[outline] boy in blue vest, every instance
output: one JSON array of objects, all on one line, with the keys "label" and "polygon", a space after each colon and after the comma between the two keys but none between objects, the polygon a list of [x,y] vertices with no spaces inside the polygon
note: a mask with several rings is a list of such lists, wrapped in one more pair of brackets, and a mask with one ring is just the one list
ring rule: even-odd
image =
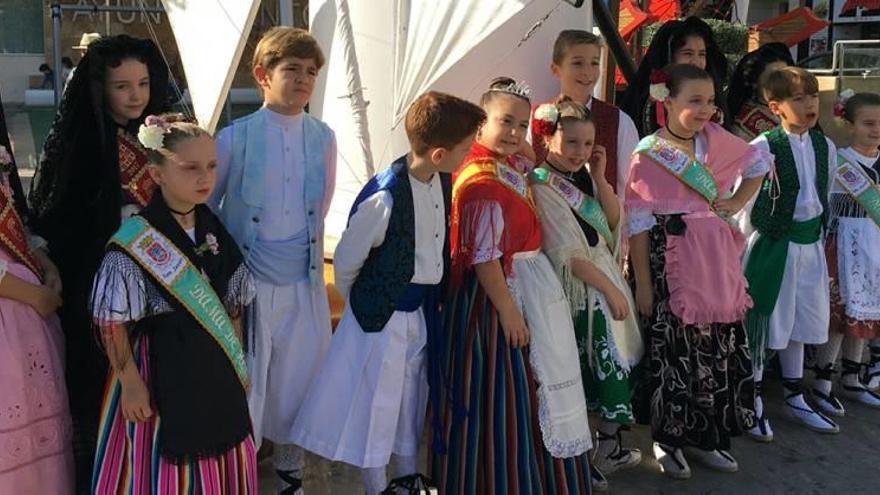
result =
[{"label": "boy in blue vest", "polygon": [[745,273],[754,305],[747,314],[745,324],[752,345],[755,370],[757,425],[748,433],[757,440],[767,442],[774,438],[765,414],[760,385],[767,348],[777,351],[780,360],[787,413],[792,419],[817,432],[838,433],[838,425],[805,401],[802,382],[805,344],[821,344],[827,341],[830,314],[829,297],[829,280],[824,249],[824,233],[831,173],[834,169],[836,150],[833,143],[815,128],[819,114],[818,82],[812,74],[800,68],[788,67],[770,73],[762,79],[761,86],[770,109],[782,119],[780,126],[759,136],[752,143],[772,154],[775,165],[775,177],[767,176],[751,209],[749,219],[755,230],[749,240],[745,261]]},{"label": "boy in blue vest", "polygon": [[390,486],[411,490],[424,483],[415,466],[428,398],[426,340],[436,333],[437,293],[445,272],[448,187],[444,187],[440,174],[453,172],[464,158],[485,115],[478,106],[446,94],[430,92],[418,97],[407,112],[405,126],[412,151],[372,178],[357,197],[334,257],[335,284],[347,302],[323,366],[312,384],[294,427],[294,441],[300,446],[326,458],[361,467],[368,495],[378,494],[386,489],[386,466],[395,453],[395,477]]},{"label": "boy in blue vest", "polygon": [[300,491],[304,463],[303,450],[293,446],[292,427],[307,390],[329,346],[331,333],[329,307],[323,276],[324,217],[330,205],[335,183],[336,147],[334,134],[326,124],[304,112],[325,57],[314,38],[304,30],[279,26],[268,31],[255,48],[252,73],[263,95],[264,105],[259,111],[237,120],[217,135],[217,186],[210,202],[241,248],[256,281],[256,297],[249,325],[249,372],[251,383],[248,399],[257,446],[264,437],[275,444],[274,461],[284,495]]}]

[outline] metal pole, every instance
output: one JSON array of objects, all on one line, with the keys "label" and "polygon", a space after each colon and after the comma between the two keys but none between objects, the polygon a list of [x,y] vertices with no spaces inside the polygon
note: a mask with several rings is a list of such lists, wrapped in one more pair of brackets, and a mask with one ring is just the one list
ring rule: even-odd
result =
[{"label": "metal pole", "polygon": [[54,99],[56,107],[60,104],[63,89],[61,55],[61,30],[62,12],[61,5],[56,3],[51,6],[51,12],[53,24],[53,55],[54,77]]},{"label": "metal pole", "polygon": [[636,76],[636,68],[632,60],[629,56],[624,42],[617,31],[617,24],[613,18],[604,0],[592,0],[593,10],[595,20],[609,48],[628,83],[632,84]]},{"label": "metal pole", "polygon": [[283,26],[294,26],[294,17],[293,0],[279,0],[279,24]]}]

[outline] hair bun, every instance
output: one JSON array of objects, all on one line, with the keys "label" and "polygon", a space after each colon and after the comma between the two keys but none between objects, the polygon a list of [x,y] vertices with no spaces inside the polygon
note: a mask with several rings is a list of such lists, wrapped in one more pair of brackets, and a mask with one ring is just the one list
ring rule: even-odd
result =
[{"label": "hair bun", "polygon": [[516,81],[510,77],[504,76],[500,76],[495,78],[491,81],[489,85],[489,89],[501,89],[506,88],[510,86],[516,85]]}]

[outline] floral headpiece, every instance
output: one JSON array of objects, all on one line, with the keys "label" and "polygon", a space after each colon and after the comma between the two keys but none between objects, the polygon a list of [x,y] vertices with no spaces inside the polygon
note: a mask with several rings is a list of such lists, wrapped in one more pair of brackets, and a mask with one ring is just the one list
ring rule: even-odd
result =
[{"label": "floral headpiece", "polygon": [[838,98],[833,107],[833,114],[838,121],[843,121],[846,117],[845,107],[848,100],[856,94],[852,89],[846,89],[839,94]]},{"label": "floral headpiece", "polygon": [[535,110],[532,125],[534,134],[542,136],[550,136],[554,134],[557,128],[559,120],[559,108],[554,104],[546,103],[541,105]]},{"label": "floral headpiece", "polygon": [[164,143],[164,135],[168,133],[171,127],[163,118],[155,115],[151,115],[146,118],[144,123],[140,126],[138,134],[138,140],[144,148],[156,151],[163,149]]},{"label": "floral headpiece", "polygon": [[489,91],[494,92],[501,92],[514,95],[525,99],[531,102],[531,97],[532,89],[524,82],[513,82],[507,85],[498,87],[490,88]]},{"label": "floral headpiece", "polygon": [[649,90],[650,99],[655,102],[655,108],[656,118],[659,125],[665,126],[666,122],[665,110],[663,106],[663,102],[670,97],[670,91],[667,84],[669,80],[668,74],[663,69],[653,69],[649,78],[650,85]]}]

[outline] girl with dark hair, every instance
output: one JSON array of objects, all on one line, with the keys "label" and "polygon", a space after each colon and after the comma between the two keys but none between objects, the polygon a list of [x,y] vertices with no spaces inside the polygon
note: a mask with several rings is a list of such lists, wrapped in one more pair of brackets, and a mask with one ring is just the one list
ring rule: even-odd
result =
[{"label": "girl with dark hair", "polygon": [[652,133],[662,127],[658,122],[655,105],[650,105],[648,96],[651,72],[675,64],[688,64],[696,66],[710,74],[715,85],[715,102],[718,112],[717,118],[723,118],[727,113],[722,91],[728,70],[727,60],[715,41],[710,26],[698,17],[689,17],[682,20],[672,20],[665,23],[657,31],[639,66],[636,76],[624,93],[620,108],[631,117],[641,137]]},{"label": "girl with dark hair", "polygon": [[67,343],[67,379],[74,425],[74,446],[77,469],[77,488],[82,492],[88,490],[96,439],[100,406],[108,362],[99,348],[87,309],[88,295],[106,243],[122,220],[147,204],[155,186],[146,171],[146,156],[134,135],[146,115],[162,113],[166,106],[167,72],[154,42],[122,35],[101,39],[91,44],[68,85],[46,143],[30,194],[33,229],[48,242],[51,257],[62,275],[64,305],[59,312]]},{"label": "girl with dark hair", "polygon": [[743,56],[737,64],[731,77],[727,95],[727,102],[729,113],[733,117],[731,127],[732,132],[745,140],[750,141],[762,133],[771,130],[779,124],[779,118],[772,113],[763,98],[759,86],[763,74],[783,67],[795,65],[786,44],[774,42],[762,46],[758,49]]},{"label": "girl with dark hair", "polygon": [[29,234],[25,225],[27,218],[23,191],[11,147],[2,106],[0,100],[0,343],[0,412],[0,493],[70,493],[73,484],[72,457],[70,441],[70,418],[64,376],[64,341],[55,311],[61,303],[59,281],[57,271],[46,254]]},{"label": "girl with dark hair", "polygon": [[[629,236],[631,272],[635,283],[635,301],[646,337],[644,392],[636,397],[649,403],[655,455],[664,473],[674,478],[689,478],[692,474],[685,455],[721,472],[737,472],[738,464],[730,454],[731,439],[755,424],[752,360],[742,319],[752,302],[747,292],[740,259],[746,239],[731,219],[756,192],[769,168],[769,156],[709,120],[715,111],[713,79],[705,70],[683,63],[665,71],[667,81],[651,85],[651,97],[662,104],[668,117],[665,127],[640,141],[633,156],[625,202]],[[741,184],[731,196],[734,183],[741,177]]]},{"label": "girl with dark hair", "polygon": [[588,453],[591,443],[587,411],[570,308],[563,289],[548,258],[541,252],[542,233],[531,189],[525,174],[528,165],[517,156],[525,141],[530,119],[530,99],[527,87],[507,78],[496,78],[480,100],[488,116],[470,150],[453,177],[450,237],[451,280],[444,307],[444,332],[433,352],[445,377],[449,377],[435,424],[434,466],[441,493],[498,495],[507,493],[584,495],[590,493],[592,481]]}]

